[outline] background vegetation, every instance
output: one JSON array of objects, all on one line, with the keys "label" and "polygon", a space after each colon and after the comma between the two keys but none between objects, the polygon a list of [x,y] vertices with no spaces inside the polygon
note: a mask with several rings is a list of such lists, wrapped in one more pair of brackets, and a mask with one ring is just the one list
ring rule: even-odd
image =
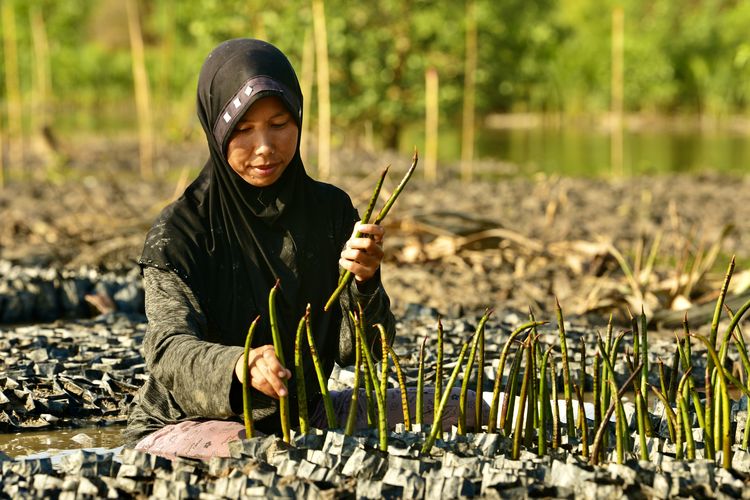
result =
[{"label": "background vegetation", "polygon": [[[478,46],[475,80],[477,122],[494,113],[535,113],[580,116],[598,115],[611,110],[612,11],[621,6],[624,14],[624,58],[623,107],[625,112],[665,115],[685,114],[718,117],[746,113],[750,105],[750,2],[738,0],[559,0],[470,0],[463,2],[428,0],[380,0],[376,2],[324,1],[329,66],[332,137],[334,145],[366,143],[395,148],[407,127],[423,123],[425,100],[425,72],[430,67],[438,70],[441,128],[461,125],[466,66],[467,5],[474,4]],[[125,0],[2,0],[3,56],[0,60],[0,80],[2,84],[1,128],[5,134],[34,133],[45,124],[61,132],[136,131],[137,116],[134,95],[133,49]],[[313,68],[313,0],[156,0],[135,2],[141,25],[154,134],[161,140],[197,139],[202,133],[194,116],[195,89],[198,71],[206,54],[222,39],[251,36],[268,39],[288,54],[304,81],[306,68]],[[313,128],[318,117],[315,77],[305,82]],[[21,128],[14,130],[13,116],[20,116]]]}]

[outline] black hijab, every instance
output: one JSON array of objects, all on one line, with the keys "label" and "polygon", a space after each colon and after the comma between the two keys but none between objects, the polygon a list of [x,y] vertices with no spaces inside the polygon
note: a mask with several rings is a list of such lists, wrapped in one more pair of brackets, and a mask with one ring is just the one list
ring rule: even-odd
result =
[{"label": "black hijab", "polygon": [[[351,230],[356,214],[348,198],[335,188],[315,181],[307,176],[299,154],[299,135],[295,155],[279,179],[269,187],[257,188],[244,181],[229,165],[226,158],[226,147],[233,128],[251,105],[260,98],[271,95],[280,97],[301,129],[303,97],[293,68],[282,52],[272,45],[258,40],[236,39],[224,42],[211,53],[203,64],[198,83],[198,115],[208,141],[210,157],[200,174],[179,199],[164,210],[147,236],[140,264],[173,271],[183,279],[195,294],[208,320],[207,340],[227,345],[243,345],[247,329],[256,315],[263,317],[253,342],[255,346],[272,343],[268,318],[267,296],[277,278],[282,283],[277,303],[287,365],[293,361],[294,332],[308,302],[312,304],[314,329],[323,349],[332,347],[341,319],[340,308],[324,315],[322,309],[327,297],[335,287],[338,274],[338,257],[343,241],[340,236]],[[325,362],[329,374],[333,363],[331,359]]]}]

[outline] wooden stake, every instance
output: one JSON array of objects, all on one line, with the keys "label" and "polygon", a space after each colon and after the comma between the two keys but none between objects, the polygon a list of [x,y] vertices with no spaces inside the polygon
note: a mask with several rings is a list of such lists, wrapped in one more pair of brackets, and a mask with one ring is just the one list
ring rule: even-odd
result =
[{"label": "wooden stake", "polygon": [[472,181],[473,171],[474,141],[475,133],[475,84],[477,60],[477,30],[475,0],[466,0],[466,37],[464,91],[462,122],[462,140],[461,175],[464,182]]},{"label": "wooden stake", "polygon": [[318,177],[324,180],[330,177],[331,171],[330,137],[331,133],[330,83],[328,58],[326,25],[324,0],[312,0],[317,73],[318,109]]},{"label": "wooden stake", "polygon": [[129,33],[131,48],[135,98],[138,118],[140,161],[141,176],[145,179],[153,179],[153,168],[154,146],[152,120],[148,78],[145,61],[145,53],[137,0],[126,0]]},{"label": "wooden stake", "polygon": [[437,181],[437,176],[438,138],[439,122],[439,78],[436,68],[428,68],[425,74],[425,179],[432,181]]}]

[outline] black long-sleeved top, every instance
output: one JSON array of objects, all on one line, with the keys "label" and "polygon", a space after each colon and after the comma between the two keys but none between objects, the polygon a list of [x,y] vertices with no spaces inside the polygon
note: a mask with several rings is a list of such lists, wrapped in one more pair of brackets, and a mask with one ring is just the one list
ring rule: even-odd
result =
[{"label": "black long-sleeved top", "polygon": [[[193,419],[231,419],[242,412],[241,385],[234,375],[234,368],[243,351],[243,346],[221,344],[204,340],[208,326],[207,320],[194,293],[178,275],[170,271],[147,267],[143,270],[146,298],[146,312],[149,324],[142,350],[148,367],[148,379],[137,395],[131,408],[125,437],[128,442],[135,443],[146,435],[166,425]],[[354,283],[341,295],[340,302],[345,313],[361,303],[369,325],[380,323],[385,327],[391,343],[395,330],[395,320],[389,308],[389,299],[380,282],[379,273],[360,288]],[[343,315],[339,332],[338,344],[334,352],[318,351],[321,357],[330,357],[341,366],[352,364],[355,355],[354,329],[347,313]],[[278,419],[270,417],[277,412],[277,402],[257,391],[252,390],[253,416],[259,429],[271,432],[277,431]],[[313,381],[307,381],[307,390],[312,412],[317,403],[319,390]],[[368,328],[366,334],[373,353],[379,352],[378,334],[376,328]],[[290,389],[293,410],[296,414],[296,392]],[[294,331],[281,333],[294,336]]]}]

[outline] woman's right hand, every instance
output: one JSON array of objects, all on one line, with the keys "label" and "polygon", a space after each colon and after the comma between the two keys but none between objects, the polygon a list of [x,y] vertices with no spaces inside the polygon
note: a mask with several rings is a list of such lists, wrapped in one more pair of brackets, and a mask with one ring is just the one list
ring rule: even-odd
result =
[{"label": "woman's right hand", "polygon": [[[268,396],[276,399],[288,395],[288,391],[286,387],[285,381],[291,378],[291,372],[287,369],[283,367],[276,355],[273,345],[264,345],[250,350],[248,358],[248,365],[250,369],[251,384],[255,389]],[[239,381],[243,381],[244,373],[244,355],[238,359],[235,368],[235,374]]]}]

